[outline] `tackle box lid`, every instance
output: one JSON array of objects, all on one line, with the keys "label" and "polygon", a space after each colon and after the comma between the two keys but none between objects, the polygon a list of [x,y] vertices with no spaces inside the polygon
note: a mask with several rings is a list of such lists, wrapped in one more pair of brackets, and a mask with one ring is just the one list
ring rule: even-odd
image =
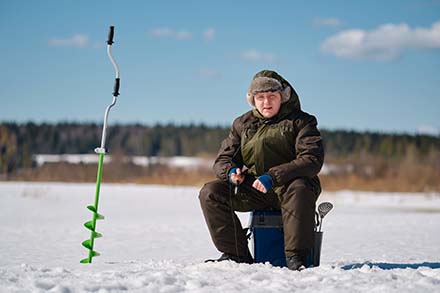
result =
[{"label": "tackle box lid", "polygon": [[250,228],[282,228],[283,226],[281,214],[281,211],[263,210],[256,210],[251,212],[250,223]]}]

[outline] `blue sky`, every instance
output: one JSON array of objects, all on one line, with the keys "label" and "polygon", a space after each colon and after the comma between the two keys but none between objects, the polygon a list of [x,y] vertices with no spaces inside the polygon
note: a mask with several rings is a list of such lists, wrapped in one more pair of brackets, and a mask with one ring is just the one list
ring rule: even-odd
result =
[{"label": "blue sky", "polygon": [[116,26],[113,54],[121,69],[121,96],[110,114],[109,123],[139,123],[148,124],[173,122],[178,124],[195,123],[229,126],[234,118],[249,109],[244,96],[252,76],[261,69],[274,69],[290,81],[300,95],[303,110],[317,116],[321,128],[383,131],[440,133],[440,1],[431,0],[409,1],[130,1],[25,1],[0,0],[0,54],[1,58],[0,121],[37,122],[101,122],[105,108],[111,102],[114,72],[106,52],[106,38],[109,25]]}]

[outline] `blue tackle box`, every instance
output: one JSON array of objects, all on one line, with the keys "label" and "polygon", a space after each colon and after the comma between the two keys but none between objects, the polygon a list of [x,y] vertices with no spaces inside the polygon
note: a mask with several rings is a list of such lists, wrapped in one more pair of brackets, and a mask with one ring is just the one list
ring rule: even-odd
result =
[{"label": "blue tackle box", "polygon": [[[274,266],[285,267],[286,263],[284,249],[284,239],[282,218],[280,211],[257,210],[252,212],[251,212],[249,229],[251,233],[251,249],[255,263],[262,263],[269,262]],[[320,255],[322,239],[322,232],[315,231],[315,244],[309,255],[307,257],[305,267],[315,267],[320,265]]]}]

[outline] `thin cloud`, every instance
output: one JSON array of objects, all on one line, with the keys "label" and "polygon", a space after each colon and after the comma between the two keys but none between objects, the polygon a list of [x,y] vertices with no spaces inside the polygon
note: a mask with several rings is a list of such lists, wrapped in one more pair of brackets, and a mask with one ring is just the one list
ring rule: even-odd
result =
[{"label": "thin cloud", "polygon": [[246,51],[245,51],[240,54],[240,58],[247,61],[256,62],[263,61],[261,62],[272,63],[274,62],[276,58],[274,54],[261,52],[256,50],[257,49],[250,49]]},{"label": "thin cloud", "polygon": [[176,32],[176,38],[180,40],[182,40],[191,39],[192,37],[192,33],[191,33],[187,31],[184,30]]},{"label": "thin cloud", "polygon": [[206,29],[203,33],[203,37],[205,41],[212,41],[214,37],[216,32],[214,28],[210,28]]},{"label": "thin cloud", "polygon": [[313,21],[313,25],[316,27],[326,27],[335,28],[339,27],[343,25],[343,23],[340,19],[332,17],[328,18],[315,18]]},{"label": "thin cloud", "polygon": [[192,37],[192,33],[186,30],[177,30],[165,27],[160,27],[158,28],[154,28],[150,30],[149,35],[150,35],[157,38],[171,38],[179,40],[184,40],[191,39]]},{"label": "thin cloud", "polygon": [[169,37],[174,36],[175,32],[174,30],[167,28],[155,28],[151,30],[150,31],[150,35],[156,37]]},{"label": "thin cloud", "polygon": [[90,42],[89,38],[87,35],[81,34],[76,34],[69,38],[53,38],[48,41],[49,46],[60,47],[69,47],[84,48],[89,46]]},{"label": "thin cloud", "polygon": [[440,49],[440,21],[432,24],[431,28],[412,28],[406,24],[384,24],[370,31],[357,29],[346,30],[326,39],[320,47],[323,52],[329,53],[341,58],[354,59],[367,59],[383,61],[393,60],[401,56],[404,51],[410,49]]}]

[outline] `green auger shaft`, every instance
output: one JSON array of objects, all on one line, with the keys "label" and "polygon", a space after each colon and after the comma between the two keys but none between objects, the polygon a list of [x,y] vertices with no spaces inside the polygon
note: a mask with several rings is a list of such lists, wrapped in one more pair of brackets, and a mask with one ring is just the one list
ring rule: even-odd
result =
[{"label": "green auger shaft", "polygon": [[105,154],[100,152],[99,158],[98,171],[97,170],[96,188],[94,206],[88,206],[87,208],[93,212],[92,221],[84,223],[84,225],[86,228],[91,230],[91,234],[90,239],[83,242],[83,246],[88,249],[89,249],[89,253],[88,258],[81,260],[81,263],[92,263],[92,257],[99,256],[99,253],[93,250],[94,243],[94,239],[97,238],[102,237],[102,234],[96,232],[96,221],[104,218],[104,216],[98,213],[98,208],[100,189],[101,180],[102,178],[103,162]]},{"label": "green auger shaft", "polygon": [[94,244],[94,240],[97,238],[102,237],[102,235],[96,231],[96,221],[104,219],[104,216],[98,213],[98,207],[100,190],[100,186],[102,177],[103,163],[106,150],[105,146],[107,125],[108,115],[110,110],[116,103],[119,92],[120,81],[119,74],[119,69],[117,64],[112,55],[111,48],[112,48],[114,32],[114,27],[110,25],[110,30],[108,36],[107,45],[107,52],[116,72],[115,85],[114,83],[113,99],[112,103],[108,106],[105,112],[103,130],[102,135],[101,146],[95,149],[95,153],[99,154],[99,159],[96,183],[95,201],[93,207],[92,205],[86,206],[93,214],[92,220],[85,223],[84,226],[91,231],[90,239],[83,241],[82,245],[89,250],[88,257],[79,261],[82,263],[92,263],[92,258],[101,254],[93,250]]}]

